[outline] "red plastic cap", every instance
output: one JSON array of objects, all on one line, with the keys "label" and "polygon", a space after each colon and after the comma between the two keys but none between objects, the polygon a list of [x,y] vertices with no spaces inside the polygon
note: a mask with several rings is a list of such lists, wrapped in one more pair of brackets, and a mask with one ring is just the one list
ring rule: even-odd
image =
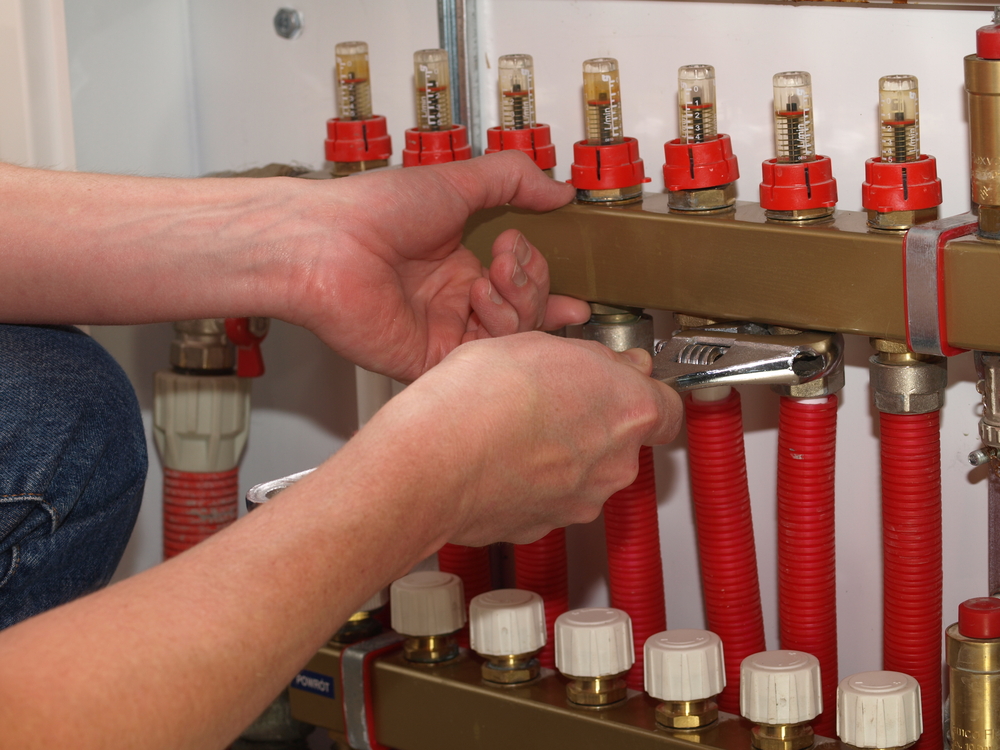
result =
[{"label": "red plastic cap", "polygon": [[785,211],[832,207],[836,205],[838,196],[836,182],[832,175],[832,163],[828,156],[817,156],[814,161],[802,163],[778,163],[776,159],[765,160],[762,165],[763,179],[760,185],[760,204],[765,210]]},{"label": "red plastic cap", "polygon": [[664,145],[666,162],[663,169],[665,186],[668,191],[691,190],[722,186],[736,181],[739,176],[737,160],[733,153],[730,136],[721,133],[716,139],[708,142],[682,144],[679,139],[672,140]]},{"label": "red plastic cap", "polygon": [[1000,59],[1000,25],[988,25],[978,29],[976,33],[976,53],[979,58],[994,60]]},{"label": "red plastic cap", "polygon": [[366,161],[387,160],[392,154],[391,139],[387,132],[387,125],[385,116],[376,116],[367,120],[353,121],[343,121],[338,118],[327,120],[327,139],[325,143],[326,159],[331,162],[350,163]]},{"label": "red plastic cap", "polygon": [[453,125],[450,130],[438,131],[421,131],[413,127],[405,131],[405,147],[403,153],[403,166],[407,167],[467,160],[471,158],[471,147],[468,143],[467,130],[464,125]]},{"label": "red plastic cap", "polygon": [[634,138],[625,138],[623,143],[607,145],[592,145],[585,141],[574,143],[574,162],[571,167],[571,184],[579,190],[621,189],[649,182],[650,178],[645,178],[643,162],[639,155],[638,141]]},{"label": "red plastic cap", "polygon": [[867,160],[865,166],[866,179],[862,186],[863,208],[883,213],[894,211],[919,210],[937,207],[942,203],[941,181],[937,176],[935,158],[922,154],[916,162],[893,163],[883,162],[880,157]]},{"label": "red plastic cap", "polygon": [[959,633],[965,637],[977,639],[1000,639],[1000,599],[992,597],[980,597],[967,600],[959,604]]},{"label": "red plastic cap", "polygon": [[487,130],[487,147],[484,153],[489,154],[507,150],[518,150],[528,154],[540,169],[552,169],[556,163],[555,147],[551,142],[550,127],[546,125],[537,125],[536,127],[517,130],[505,130],[499,127],[494,127]]}]

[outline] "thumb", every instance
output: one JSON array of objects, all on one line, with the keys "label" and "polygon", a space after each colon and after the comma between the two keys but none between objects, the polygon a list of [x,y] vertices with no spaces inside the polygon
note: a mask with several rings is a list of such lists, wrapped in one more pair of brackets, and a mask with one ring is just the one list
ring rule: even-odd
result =
[{"label": "thumb", "polygon": [[624,361],[645,375],[649,376],[652,372],[653,361],[651,356],[647,351],[637,348],[633,348],[621,353],[620,356]]}]

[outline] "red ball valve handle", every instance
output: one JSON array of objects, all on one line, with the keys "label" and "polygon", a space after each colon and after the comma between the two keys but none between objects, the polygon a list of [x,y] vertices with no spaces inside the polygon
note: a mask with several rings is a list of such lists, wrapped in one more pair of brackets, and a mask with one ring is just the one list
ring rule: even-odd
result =
[{"label": "red ball valve handle", "polygon": [[237,376],[247,378],[255,378],[264,374],[265,368],[260,348],[260,343],[267,335],[269,328],[269,318],[261,317],[244,317],[240,318],[225,318],[225,326],[227,336],[237,348]]}]

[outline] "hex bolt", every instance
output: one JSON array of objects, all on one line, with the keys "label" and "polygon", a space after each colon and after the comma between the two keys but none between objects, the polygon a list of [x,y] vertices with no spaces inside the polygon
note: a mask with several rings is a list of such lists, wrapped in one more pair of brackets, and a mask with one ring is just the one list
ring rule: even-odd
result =
[{"label": "hex bolt", "polygon": [[968,459],[970,464],[977,467],[985,464],[990,461],[990,457],[988,453],[980,448],[968,454]]},{"label": "hex bolt", "polygon": [[301,34],[303,26],[301,13],[297,10],[292,8],[283,7],[278,10],[273,20],[274,29],[280,37],[291,40],[296,38]]}]

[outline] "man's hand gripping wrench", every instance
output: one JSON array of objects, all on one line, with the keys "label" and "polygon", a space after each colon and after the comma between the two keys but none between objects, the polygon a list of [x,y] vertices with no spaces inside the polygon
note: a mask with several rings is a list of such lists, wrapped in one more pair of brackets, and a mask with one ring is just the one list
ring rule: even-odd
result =
[{"label": "man's hand gripping wrench", "polygon": [[839,334],[807,331],[789,334],[772,332],[771,328],[748,324],[680,330],[669,339],[658,342],[654,349],[653,377],[681,392],[694,389],[718,386],[747,384],[798,385],[810,382],[831,374],[841,367],[843,354],[843,337]]}]

